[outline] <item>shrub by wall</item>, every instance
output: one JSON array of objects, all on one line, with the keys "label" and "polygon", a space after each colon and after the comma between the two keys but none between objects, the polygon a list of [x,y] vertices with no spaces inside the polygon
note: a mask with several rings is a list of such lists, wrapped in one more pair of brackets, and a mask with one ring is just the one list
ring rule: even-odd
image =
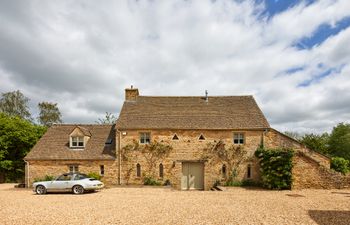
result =
[{"label": "shrub by wall", "polygon": [[277,148],[279,149],[265,149],[261,147],[255,152],[255,156],[259,159],[262,181],[263,186],[270,189],[278,189],[276,190],[285,189],[291,189],[292,181],[292,172],[294,151],[291,149]]},{"label": "shrub by wall", "polygon": [[344,175],[349,172],[350,168],[349,160],[347,160],[341,157],[333,157],[331,160],[331,169],[332,169],[343,174]]}]

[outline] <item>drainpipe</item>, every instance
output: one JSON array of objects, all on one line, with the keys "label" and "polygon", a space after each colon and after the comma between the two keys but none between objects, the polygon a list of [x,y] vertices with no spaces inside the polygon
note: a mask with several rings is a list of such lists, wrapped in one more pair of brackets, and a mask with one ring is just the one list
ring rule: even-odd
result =
[{"label": "drainpipe", "polygon": [[121,183],[121,134],[120,130],[116,129],[116,130],[118,134],[118,151],[117,149],[118,153],[118,185],[122,184]]},{"label": "drainpipe", "polygon": [[[29,162],[25,160],[23,161],[26,163],[27,167],[27,188],[29,188],[29,173],[30,175],[29,170]],[[26,184],[26,181],[25,182]]]},{"label": "drainpipe", "polygon": [[265,136],[268,131],[268,129],[264,129],[262,137],[262,144],[264,148],[265,146]]}]

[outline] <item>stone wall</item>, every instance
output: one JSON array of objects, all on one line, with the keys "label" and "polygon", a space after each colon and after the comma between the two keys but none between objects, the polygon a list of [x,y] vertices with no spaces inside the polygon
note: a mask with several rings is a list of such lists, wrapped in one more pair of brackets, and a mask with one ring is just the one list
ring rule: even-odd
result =
[{"label": "stone wall", "polygon": [[345,176],[326,167],[318,163],[318,162],[304,154],[299,152],[295,155],[293,163],[294,163],[292,174],[293,172],[293,184],[292,189],[299,189],[312,188],[321,189],[344,188],[350,186],[350,176]]},{"label": "stone wall", "polygon": [[104,175],[102,179],[106,186],[110,185],[117,184],[118,170],[116,161],[76,161],[78,160],[64,161],[57,160],[55,161],[29,161],[29,169],[26,164],[26,176],[25,181],[27,186],[29,181],[30,186],[31,186],[35,178],[42,178],[48,175],[56,177],[64,173],[69,172],[69,165],[79,165],[79,172],[88,174],[86,173],[94,172],[100,175],[100,165],[104,165]]},{"label": "stone wall", "polygon": [[[163,183],[164,181],[169,180],[175,188],[180,189],[182,169],[182,161],[197,161],[202,159],[202,154],[203,150],[209,142],[213,143],[222,140],[227,145],[233,144],[233,135],[234,131],[220,130],[221,131],[205,130],[143,130],[126,130],[126,135],[122,135],[121,140],[121,147],[131,144],[134,139],[138,141],[140,132],[150,132],[152,141],[156,140],[161,143],[171,145],[173,148],[168,158],[159,161],[153,171],[159,181]],[[247,167],[248,163],[251,164],[252,172],[251,179],[258,181],[260,178],[258,164],[254,156],[255,151],[261,142],[262,131],[237,131],[237,133],[245,133],[245,142],[244,147],[250,159],[250,160],[241,165],[237,178],[240,180],[246,179]],[[142,172],[148,171],[147,163],[143,155],[139,152],[134,152],[130,160],[126,161],[122,161],[121,166],[122,170],[121,179],[122,184],[143,184],[143,177],[136,177],[136,166],[139,162]],[[212,187],[216,180],[224,180],[221,170],[223,163],[219,163],[215,165],[211,165],[207,162],[204,162],[204,181],[205,191]],[[159,178],[159,164],[162,163],[164,167],[164,178]],[[175,134],[178,136],[179,140],[171,140]],[[206,140],[199,140],[200,135],[204,136]]]}]

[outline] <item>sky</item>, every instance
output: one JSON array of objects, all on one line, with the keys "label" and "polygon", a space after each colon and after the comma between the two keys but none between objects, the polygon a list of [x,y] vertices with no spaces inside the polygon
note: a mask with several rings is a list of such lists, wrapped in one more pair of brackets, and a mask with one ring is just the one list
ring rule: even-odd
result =
[{"label": "sky", "polygon": [[329,132],[338,122],[350,122],[350,0],[299,1],[279,0],[214,0],[124,1],[81,1],[77,0],[47,1],[31,1],[9,0],[0,2],[0,93],[19,90],[30,99],[30,107],[33,117],[38,116],[37,103],[46,101],[58,103],[64,123],[94,123],[108,111],[118,116],[124,100],[124,89],[132,85],[138,88],[141,95],[181,96],[186,95],[203,96],[206,89],[210,95],[253,95],[272,127],[282,131],[292,131],[304,133],[316,133]]}]

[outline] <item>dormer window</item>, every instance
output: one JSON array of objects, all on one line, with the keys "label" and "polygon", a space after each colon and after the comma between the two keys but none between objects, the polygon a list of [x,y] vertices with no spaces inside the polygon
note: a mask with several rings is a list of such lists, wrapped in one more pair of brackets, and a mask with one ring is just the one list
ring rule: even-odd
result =
[{"label": "dormer window", "polygon": [[71,137],[71,147],[74,148],[83,148],[84,146],[84,137],[82,136],[76,136],[74,137],[75,136]]}]

